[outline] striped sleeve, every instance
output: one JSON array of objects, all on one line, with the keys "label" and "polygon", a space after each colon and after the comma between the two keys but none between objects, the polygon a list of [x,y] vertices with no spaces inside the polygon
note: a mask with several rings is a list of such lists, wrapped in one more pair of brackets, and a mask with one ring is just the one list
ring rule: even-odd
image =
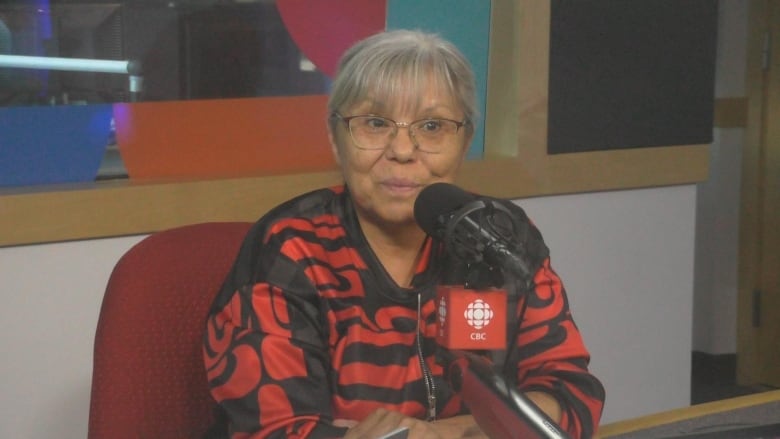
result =
[{"label": "striped sleeve", "polygon": [[517,340],[519,348],[518,379],[522,391],[541,391],[552,395],[560,404],[563,412],[561,427],[575,438],[589,438],[594,436],[599,423],[605,397],[604,389],[599,380],[588,371],[589,356],[579,331],[572,318],[565,290],[559,277],[550,266],[550,260],[546,258],[534,277],[535,289],[523,298],[524,316]]},{"label": "striped sleeve", "polygon": [[331,395],[328,376],[328,351],[316,316],[318,307],[317,291],[305,277],[301,265],[267,248],[274,245],[267,242],[261,246],[249,244],[239,256],[237,267],[253,267],[244,274],[234,271],[225,284],[207,320],[203,352],[211,394],[228,417],[231,439],[342,437],[346,429],[332,426]]}]

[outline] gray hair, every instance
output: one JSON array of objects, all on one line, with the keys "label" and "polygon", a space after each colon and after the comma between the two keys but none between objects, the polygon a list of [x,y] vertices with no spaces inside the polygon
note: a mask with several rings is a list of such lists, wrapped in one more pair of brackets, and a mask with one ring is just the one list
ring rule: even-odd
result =
[{"label": "gray hair", "polygon": [[423,96],[423,88],[431,85],[431,78],[449,91],[463,111],[471,129],[478,115],[476,100],[475,76],[467,59],[452,43],[435,34],[409,30],[393,30],[379,33],[360,41],[346,51],[340,60],[328,103],[329,115],[367,99],[379,102],[393,103],[402,102],[408,105],[420,105],[413,97]]}]

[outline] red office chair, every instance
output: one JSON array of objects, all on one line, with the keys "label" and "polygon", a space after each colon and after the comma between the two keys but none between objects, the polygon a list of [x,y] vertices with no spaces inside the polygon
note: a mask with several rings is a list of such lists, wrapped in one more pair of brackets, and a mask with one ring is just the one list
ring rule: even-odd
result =
[{"label": "red office chair", "polygon": [[207,311],[236,256],[241,242],[251,223],[204,223],[180,227],[152,234],[131,248],[117,263],[109,279],[101,309],[95,339],[93,372],[88,437],[92,439],[151,438],[199,438],[206,432],[213,421],[214,402],[209,393],[202,357],[201,342]]}]

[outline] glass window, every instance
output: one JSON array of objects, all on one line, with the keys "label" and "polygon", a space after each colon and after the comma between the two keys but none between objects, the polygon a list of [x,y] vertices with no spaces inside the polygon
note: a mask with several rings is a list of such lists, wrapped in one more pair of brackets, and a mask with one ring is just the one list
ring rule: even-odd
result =
[{"label": "glass window", "polygon": [[[5,25],[0,37],[0,54],[110,60],[132,60],[141,62],[143,78],[142,100],[147,101],[317,94],[327,92],[327,77],[320,72],[301,54],[285,28],[274,1],[228,3],[216,1],[129,1],[117,2],[50,0],[5,0],[0,6],[0,19]],[[0,90],[0,106],[62,103],[96,103],[129,101],[127,76],[115,74],[69,71],[17,69],[3,72],[4,81]]]},{"label": "glass window", "polygon": [[[107,2],[103,1],[29,0],[20,1],[6,0],[0,6],[0,55],[13,55],[76,59],[130,61],[140,63],[142,80],[139,93],[134,93],[127,74],[52,69],[0,68],[0,107],[24,106],[97,104],[136,101],[157,101],[323,94],[327,92],[328,80],[299,50],[288,33],[273,1],[231,3],[199,0],[168,2],[137,1]],[[98,178],[126,177],[114,134],[115,122],[112,117],[108,143]]]},{"label": "glass window", "polygon": [[[329,87],[328,68],[323,67],[321,52],[334,60],[341,51],[357,39],[388,27],[410,27],[434,30],[453,40],[473,62],[479,81],[481,106],[484,110],[490,1],[461,0],[457,16],[426,14],[425,10],[450,10],[452,0],[431,0],[423,7],[411,0],[381,0],[361,2],[313,2],[261,0],[5,0],[0,3],[0,187],[116,178],[233,176],[254,173],[321,170],[332,165],[325,129],[324,103]],[[41,60],[68,62],[67,66],[43,67],[12,65],[30,57]],[[483,127],[480,120],[469,158],[481,157]],[[293,116],[307,118],[277,137],[279,123]],[[108,73],[100,63],[123,63],[124,71]],[[267,104],[267,98],[293,98],[282,103]],[[82,119],[84,132],[72,133],[79,124]],[[62,175],[44,176],[50,169]],[[10,137],[17,142],[12,152]],[[108,140],[93,144],[101,136]],[[89,107],[72,111],[73,106]]]}]

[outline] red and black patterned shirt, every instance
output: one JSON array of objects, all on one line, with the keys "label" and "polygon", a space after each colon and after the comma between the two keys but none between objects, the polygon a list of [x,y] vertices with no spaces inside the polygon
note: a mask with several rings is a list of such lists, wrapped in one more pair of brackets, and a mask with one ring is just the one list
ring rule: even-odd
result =
[{"label": "red and black patterned shirt", "polygon": [[[260,219],[247,235],[234,266],[214,302],[207,320],[203,351],[211,391],[229,422],[229,434],[233,439],[276,437],[294,438],[341,437],[346,429],[332,426],[333,419],[360,420],[380,406],[425,420],[431,413],[429,394],[435,395],[435,417],[442,418],[468,413],[468,408],[448,384],[436,356],[434,291],[443,265],[439,244],[428,238],[410,288],[399,287],[381,265],[362,234],[347,189],[338,187],[310,192],[281,205]],[[563,409],[562,427],[576,437],[592,437],[599,420],[604,398],[603,386],[587,369],[589,357],[571,316],[563,285],[544,257],[534,278],[535,288],[520,304],[525,310],[517,339],[516,378],[521,390],[543,390],[556,397]],[[521,208],[513,205],[518,214],[527,221]]]}]

